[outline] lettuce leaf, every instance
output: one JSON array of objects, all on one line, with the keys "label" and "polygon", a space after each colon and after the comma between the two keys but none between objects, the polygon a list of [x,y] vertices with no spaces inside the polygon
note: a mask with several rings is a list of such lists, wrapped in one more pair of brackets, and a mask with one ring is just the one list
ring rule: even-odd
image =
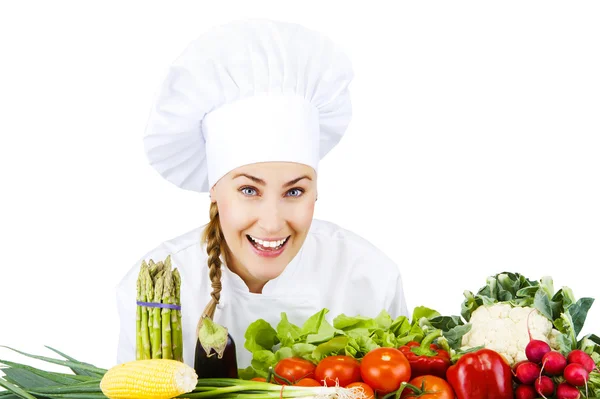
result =
[{"label": "lettuce leaf", "polygon": [[329,309],[323,309],[308,318],[301,328],[290,322],[285,312],[281,313],[281,318],[275,329],[264,320],[260,319],[252,323],[246,331],[244,347],[253,354],[251,368],[240,370],[240,376],[267,376],[270,367],[274,367],[279,360],[290,357],[299,357],[317,363],[324,357],[339,354],[351,356],[360,359],[368,352],[380,346],[397,347],[409,341],[421,341],[425,333],[420,324],[426,325],[430,319],[441,316],[437,311],[424,307],[417,307],[414,312],[412,321],[402,315],[394,320],[386,310],[382,311],[374,318],[341,314],[334,318],[332,323],[326,320]]},{"label": "lettuce leaf", "polygon": [[244,347],[253,354],[258,351],[265,350],[271,350],[273,346],[274,346],[280,342],[276,332],[269,323],[262,319],[258,319],[250,325],[245,333],[245,342]]}]

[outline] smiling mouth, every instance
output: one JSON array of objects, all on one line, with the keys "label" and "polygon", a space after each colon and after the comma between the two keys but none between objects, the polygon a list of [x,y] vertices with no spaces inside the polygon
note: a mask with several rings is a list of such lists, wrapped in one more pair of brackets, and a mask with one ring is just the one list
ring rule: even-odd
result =
[{"label": "smiling mouth", "polygon": [[248,240],[253,246],[259,250],[267,252],[268,251],[276,251],[282,248],[289,241],[290,235],[284,239],[280,241],[274,242],[270,242],[259,240],[254,238],[247,234],[246,236]]}]

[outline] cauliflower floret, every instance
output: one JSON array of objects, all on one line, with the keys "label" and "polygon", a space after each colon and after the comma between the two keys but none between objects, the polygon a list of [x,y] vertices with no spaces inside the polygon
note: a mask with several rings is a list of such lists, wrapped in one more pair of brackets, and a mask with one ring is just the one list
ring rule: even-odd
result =
[{"label": "cauliflower floret", "polygon": [[[556,348],[556,334],[561,334],[552,328],[552,323],[532,307],[513,307],[507,303],[497,303],[490,306],[480,306],[472,313],[470,321],[471,329],[462,339],[462,350],[478,346],[484,346],[501,354],[511,366],[520,361],[527,360],[525,353],[525,348],[529,342],[528,326],[532,339],[540,340],[550,344],[552,348]],[[551,339],[554,340],[555,346],[552,345]]]}]

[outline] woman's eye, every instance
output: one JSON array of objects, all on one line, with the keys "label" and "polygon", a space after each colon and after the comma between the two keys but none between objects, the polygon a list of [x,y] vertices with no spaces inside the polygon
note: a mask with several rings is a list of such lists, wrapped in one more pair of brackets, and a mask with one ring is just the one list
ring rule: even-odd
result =
[{"label": "woman's eye", "polygon": [[253,188],[249,187],[245,187],[240,190],[243,194],[250,196],[252,196],[256,194],[256,190]]},{"label": "woman's eye", "polygon": [[291,189],[289,192],[288,190],[288,194],[293,197],[298,197],[302,195],[304,191],[304,190],[295,188],[297,189]]}]

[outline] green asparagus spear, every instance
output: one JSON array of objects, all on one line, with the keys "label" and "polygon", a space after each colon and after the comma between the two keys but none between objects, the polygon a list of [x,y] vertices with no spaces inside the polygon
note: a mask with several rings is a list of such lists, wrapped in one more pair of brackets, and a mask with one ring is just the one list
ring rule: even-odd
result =
[{"label": "green asparagus spear", "polygon": [[[142,320],[142,308],[139,304],[136,307],[136,360],[142,359],[142,350],[143,352],[142,343],[142,335],[141,330]],[[137,301],[142,301],[141,294],[141,288],[142,270],[146,262],[143,262],[140,269],[136,283],[137,293],[136,297]]]},{"label": "green asparagus spear", "polygon": [[153,264],[153,266],[151,266],[151,275],[154,281],[155,281],[159,274],[165,270],[166,269],[164,264],[162,261],[158,261],[160,262]]},{"label": "green asparagus spear", "polygon": [[[162,352],[161,347],[162,343],[161,334],[161,309],[157,307],[152,309],[153,313],[153,317],[151,333],[152,337],[152,359],[162,359]],[[162,298],[164,281],[163,276],[164,272],[160,271],[157,275],[154,285],[154,296],[153,303],[162,303]]]},{"label": "green asparagus spear", "polygon": [[[159,315],[157,321],[160,327],[160,313],[159,309],[155,308],[149,308],[149,322],[150,342],[152,350],[151,353],[151,358],[155,358],[156,355],[154,353],[156,347],[161,345],[160,336],[154,332],[155,326],[155,318]],[[159,269],[159,263],[153,263],[154,267],[154,275],[150,270],[150,285],[151,293],[148,298],[148,302],[155,302],[157,281],[162,275],[162,270]],[[162,297],[162,291],[159,298],[160,300]],[[158,304],[162,301],[158,300]],[[158,339],[158,342],[155,341]]]},{"label": "green asparagus spear", "polygon": [[[143,351],[142,352],[142,359],[151,359],[151,347],[149,330],[148,323],[148,316],[151,309],[145,306],[141,308],[141,334]],[[141,272],[142,276],[141,281],[141,297],[144,302],[149,302],[149,299],[152,292],[152,281],[150,275],[148,266],[143,263]]]},{"label": "green asparagus spear", "polygon": [[[171,309],[167,308],[162,308],[161,312],[162,326],[162,359],[173,359],[172,342],[171,319]],[[169,267],[167,267],[164,274],[163,287],[162,302],[165,304],[173,304],[173,285],[172,272]]]},{"label": "green asparagus spear", "polygon": [[[159,270],[159,264],[155,263],[153,259],[148,260],[149,267],[150,283],[151,295],[148,296],[148,302],[153,302],[154,298],[154,288],[155,284],[156,276]],[[148,327],[149,331],[150,341],[151,348],[154,348],[154,337],[156,337],[152,334],[153,328],[154,308],[148,308],[149,313],[148,316]],[[152,357],[152,350],[151,355]]]},{"label": "green asparagus spear", "polygon": [[[153,302],[154,298],[154,279],[157,268],[157,266],[151,258],[148,263],[149,264],[147,277],[146,284],[146,298],[147,302]],[[153,339],[154,337],[152,333],[153,325],[154,308],[147,307],[148,314],[147,321],[147,327],[149,336],[150,346],[150,358],[152,358]]]},{"label": "green asparagus spear", "polygon": [[[171,313],[172,335],[173,348],[173,352],[174,360],[177,360],[183,362],[183,342],[181,320],[181,310],[173,310]],[[174,303],[180,306],[181,304],[180,296],[181,278],[179,272],[176,267],[173,271],[174,292],[175,298]]]},{"label": "green asparagus spear", "polygon": [[148,263],[149,267],[149,271],[152,278],[154,279],[155,276],[157,272],[158,266],[153,260],[154,259],[149,259]]}]

